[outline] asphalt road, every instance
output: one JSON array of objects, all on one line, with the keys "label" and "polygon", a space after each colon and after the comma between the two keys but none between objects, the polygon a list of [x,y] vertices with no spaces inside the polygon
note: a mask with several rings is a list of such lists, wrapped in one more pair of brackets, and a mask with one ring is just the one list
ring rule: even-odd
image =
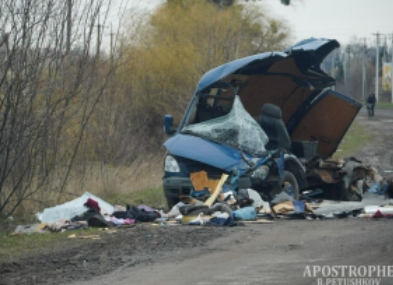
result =
[{"label": "asphalt road", "polygon": [[[385,220],[373,220],[362,218],[350,218],[339,220],[307,221],[292,220],[288,221],[277,221],[273,224],[249,225],[242,227],[234,228],[232,233],[225,237],[220,238],[201,248],[191,248],[179,251],[177,255],[169,256],[150,265],[144,265],[118,270],[108,275],[86,282],[73,284],[84,285],[114,284],[123,285],[138,284],[151,285],[190,284],[207,285],[230,284],[235,285],[248,284],[329,284],[333,275],[327,275],[325,279],[321,272],[314,274],[314,270],[322,269],[326,266],[356,266],[355,268],[373,265],[393,265],[393,247],[391,238],[393,234],[393,219]],[[393,284],[393,278],[378,278],[377,283],[357,283],[360,284]],[[356,278],[345,271],[339,278]],[[364,277],[359,282],[375,282]],[[325,267],[327,274],[329,269]]]}]

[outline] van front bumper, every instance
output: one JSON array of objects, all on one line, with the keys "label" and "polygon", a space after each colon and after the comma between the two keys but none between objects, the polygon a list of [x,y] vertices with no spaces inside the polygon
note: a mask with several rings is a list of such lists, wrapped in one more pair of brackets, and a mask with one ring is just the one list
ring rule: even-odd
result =
[{"label": "van front bumper", "polygon": [[163,179],[163,184],[164,192],[166,197],[178,198],[181,196],[189,196],[192,188],[193,188],[192,183],[190,178],[184,177],[167,177]]},{"label": "van front bumper", "polygon": [[[164,193],[166,197],[177,198],[181,196],[189,196],[193,187],[192,183],[190,178],[186,177],[166,177],[163,179],[163,183]],[[251,178],[247,177],[241,177],[238,182],[238,189],[243,189],[252,188]]]}]

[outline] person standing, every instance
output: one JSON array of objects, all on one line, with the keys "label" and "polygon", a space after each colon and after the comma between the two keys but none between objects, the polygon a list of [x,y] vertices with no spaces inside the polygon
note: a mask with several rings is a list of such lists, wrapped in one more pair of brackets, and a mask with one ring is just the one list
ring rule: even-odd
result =
[{"label": "person standing", "polygon": [[369,117],[373,117],[374,115],[374,108],[376,103],[376,99],[375,94],[371,93],[368,97],[366,102],[367,106],[368,112]]}]

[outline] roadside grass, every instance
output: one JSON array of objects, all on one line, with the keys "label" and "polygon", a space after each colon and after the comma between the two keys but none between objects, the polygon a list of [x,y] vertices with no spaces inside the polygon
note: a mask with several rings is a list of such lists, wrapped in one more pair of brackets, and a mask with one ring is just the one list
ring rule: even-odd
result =
[{"label": "roadside grass", "polygon": [[336,152],[332,157],[340,158],[344,158],[352,155],[366,143],[371,140],[371,136],[367,133],[363,126],[357,121],[354,121],[346,134],[340,144]]},{"label": "roadside grass", "polygon": [[127,203],[127,204],[136,206],[142,204],[144,204],[157,209],[162,209],[167,207],[164,192],[162,188],[153,188],[155,189],[150,189],[132,192],[130,193],[114,193],[110,194],[106,197],[106,201],[113,205],[117,204],[123,206]]},{"label": "roadside grass", "polygon": [[8,230],[0,230],[0,264],[4,262],[11,262],[17,260],[22,256],[36,253],[44,251],[49,251],[58,248],[66,248],[78,245],[84,242],[89,242],[92,240],[86,239],[72,239],[68,238],[69,235],[74,234],[79,237],[79,236],[98,235],[100,236],[105,232],[97,228],[90,228],[84,230],[60,232],[56,233],[35,233],[31,234],[9,235]]},{"label": "roadside grass", "polygon": [[25,234],[11,235],[17,225],[25,225],[39,222],[35,219],[35,214],[47,207],[51,207],[74,199],[87,191],[99,197],[113,205],[117,204],[123,206],[144,204],[157,209],[167,208],[166,201],[162,187],[162,157],[161,153],[142,156],[129,166],[96,165],[92,164],[80,171],[76,170],[71,173],[70,179],[64,192],[60,193],[50,189],[56,189],[57,184],[61,183],[61,180],[57,181],[55,176],[52,182],[52,187],[35,194],[31,200],[26,200],[13,215],[13,220],[9,219],[5,221],[0,219],[0,262],[15,261],[22,255],[39,253],[46,250],[71,247],[80,244],[91,242],[91,240],[79,239],[68,239],[69,234],[84,235],[103,234],[102,230],[95,228],[84,230],[69,231],[62,233]]},{"label": "roadside grass", "polygon": [[393,103],[385,102],[377,102],[376,107],[379,108],[389,109],[393,109]]},{"label": "roadside grass", "polygon": [[[159,153],[142,155],[130,165],[113,165],[109,164],[89,163],[85,165],[76,165],[74,170],[71,171],[65,189],[60,191],[63,181],[63,175],[64,169],[57,169],[50,178],[47,185],[39,190],[23,201],[12,215],[14,219],[22,222],[28,223],[36,221],[35,214],[41,211],[45,208],[52,207],[72,200],[80,196],[87,191],[105,200],[112,198],[111,202],[115,202],[125,207],[125,203],[140,203],[156,205],[161,205],[159,195],[160,191],[158,189],[162,184],[162,172],[163,154]],[[7,214],[7,210],[12,208],[13,204],[9,203],[8,208],[3,212]],[[135,198],[125,199],[130,195],[134,197],[132,193],[136,193]],[[116,196],[121,197],[116,200]]]},{"label": "roadside grass", "polygon": [[[17,220],[12,222],[8,221],[0,226],[0,263],[17,260],[21,255],[32,254],[47,250],[58,248],[65,248],[74,246],[90,241],[87,239],[72,239],[68,238],[69,235],[74,234],[78,236],[95,235],[100,235],[104,233],[103,229],[95,228],[91,228],[80,230],[70,231],[55,233],[39,233],[12,235],[12,233],[18,224],[24,224],[25,220]],[[127,203],[131,205],[136,205],[145,204],[154,208],[162,209],[167,207],[165,197],[162,188],[156,188],[126,193],[112,193],[105,197],[106,201],[112,204],[117,204],[123,206]]]}]

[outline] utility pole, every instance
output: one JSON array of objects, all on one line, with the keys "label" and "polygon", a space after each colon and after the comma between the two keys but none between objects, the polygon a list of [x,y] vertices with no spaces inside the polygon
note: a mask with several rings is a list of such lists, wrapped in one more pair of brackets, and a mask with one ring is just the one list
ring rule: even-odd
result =
[{"label": "utility pole", "polygon": [[366,98],[366,62],[366,38],[363,38],[363,44],[362,61],[362,96],[364,102]]},{"label": "utility pole", "polygon": [[352,98],[351,81],[351,71],[350,67],[351,55],[351,46],[349,45],[347,46],[348,58],[348,68],[347,72],[348,78],[347,82],[348,86],[347,93],[349,96],[350,97]]},{"label": "utility pole", "polygon": [[343,68],[344,76],[344,83],[347,88],[347,55],[345,50],[342,55]]},{"label": "utility pole", "polygon": [[375,81],[375,94],[377,102],[378,102],[379,98],[379,63],[379,38],[380,34],[378,33],[374,35],[376,35],[376,64]]},{"label": "utility pole", "polygon": [[72,23],[72,0],[67,0],[67,31],[66,48],[66,54],[68,55],[70,51],[71,47],[71,41]]},{"label": "utility pole", "polygon": [[393,104],[393,32],[391,35],[391,64],[390,68],[391,74],[391,101]]}]

